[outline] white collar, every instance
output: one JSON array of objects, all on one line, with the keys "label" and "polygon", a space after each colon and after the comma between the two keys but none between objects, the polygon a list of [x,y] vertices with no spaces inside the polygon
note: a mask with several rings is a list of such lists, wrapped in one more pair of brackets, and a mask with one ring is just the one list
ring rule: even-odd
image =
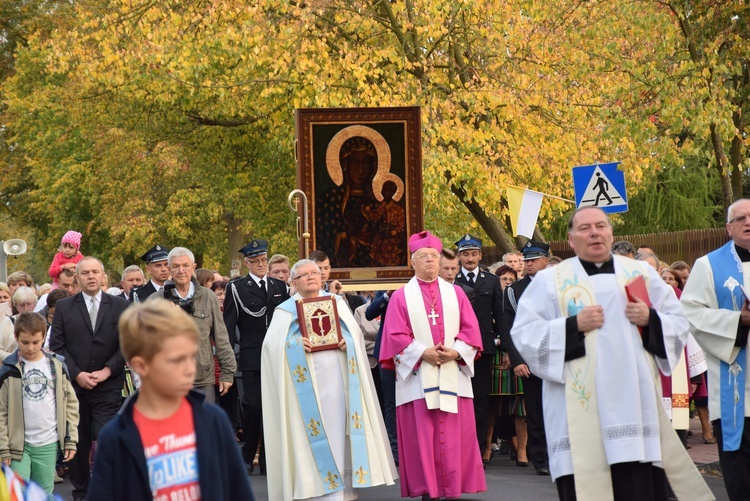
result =
[{"label": "white collar", "polygon": [[188,299],[194,296],[195,292],[195,285],[193,281],[191,280],[189,284],[189,289],[186,296],[184,297],[180,294],[176,287],[174,290],[175,292],[180,298],[184,299]]},{"label": "white collar", "polygon": [[101,300],[103,292],[100,289],[97,294],[93,296],[90,296],[84,292],[83,295],[87,304],[90,305],[92,301],[95,297],[96,302],[100,304],[101,304]]},{"label": "white collar", "polygon": [[461,271],[464,276],[464,277],[469,278],[467,273],[473,273],[475,279],[478,277],[479,273],[479,269],[478,267],[473,270],[470,271],[465,268],[462,265]]},{"label": "white collar", "polygon": [[260,280],[264,280],[264,283],[268,284],[268,280],[265,275],[262,277],[258,277],[252,273],[248,272],[249,277],[251,277],[256,284],[256,285],[260,286]]}]

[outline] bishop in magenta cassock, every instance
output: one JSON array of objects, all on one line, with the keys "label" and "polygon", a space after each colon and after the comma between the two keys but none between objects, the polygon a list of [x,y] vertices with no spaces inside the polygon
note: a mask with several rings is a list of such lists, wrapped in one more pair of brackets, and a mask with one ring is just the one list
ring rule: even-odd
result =
[{"label": "bishop in magenta cassock", "polygon": [[471,380],[474,361],[482,350],[481,336],[476,316],[463,290],[438,278],[439,261],[442,244],[438,238],[425,231],[411,236],[409,243],[415,275],[405,287],[393,292],[383,330],[380,358],[384,367],[396,367],[396,407],[401,493],[404,497],[422,496],[426,499],[442,497],[458,497],[463,493],[485,492],[486,484],[481,457],[476,437]]}]

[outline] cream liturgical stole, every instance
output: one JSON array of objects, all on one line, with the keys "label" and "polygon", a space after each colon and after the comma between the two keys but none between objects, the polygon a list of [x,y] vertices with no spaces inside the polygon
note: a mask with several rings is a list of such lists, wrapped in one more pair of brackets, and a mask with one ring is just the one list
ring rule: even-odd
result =
[{"label": "cream liturgical stole", "polygon": [[[614,499],[610,467],[608,463],[602,438],[596,390],[597,329],[585,334],[585,356],[565,363],[567,419],[577,498],[583,500],[595,499],[605,501]],[[673,490],[679,500],[710,500],[715,499],[673,429],[661,402],[657,402],[663,468]],[[578,259],[567,259],[555,267],[555,283],[560,311],[567,317],[576,315],[586,306],[597,304],[594,289],[586,272],[577,273],[576,266]],[[649,276],[645,274],[637,261],[614,255],[617,284],[622,293],[626,296],[624,285],[631,279],[641,274],[649,287]],[[657,399],[661,400],[661,386],[658,370],[651,354],[646,353],[651,369]],[[636,329],[636,325],[630,324],[622,328]]]},{"label": "cream liturgical stole", "polygon": [[685,349],[683,353],[672,372],[671,381],[671,395],[667,395],[662,398],[667,414],[671,419],[674,430],[685,430],[689,429],[689,399],[688,370],[686,360]]},{"label": "cream liturgical stole", "polygon": [[[457,413],[458,379],[459,366],[457,362],[453,361],[437,366],[422,361],[419,372],[426,403],[428,409],[439,409],[445,412]],[[413,277],[404,288],[404,293],[407,309],[415,340],[422,345],[428,348],[435,345],[425,305],[423,299],[423,294],[416,277]],[[444,328],[445,338],[442,343],[446,347],[452,346],[458,333],[460,323],[458,301],[454,286],[445,282],[442,278],[437,278],[442,308],[442,320]]]}]

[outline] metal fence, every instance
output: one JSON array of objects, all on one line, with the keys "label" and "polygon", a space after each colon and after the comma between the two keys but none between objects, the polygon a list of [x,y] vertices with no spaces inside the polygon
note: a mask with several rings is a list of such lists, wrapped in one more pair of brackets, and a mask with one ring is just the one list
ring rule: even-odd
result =
[{"label": "metal fence", "polygon": [[[696,259],[702,256],[726,243],[729,239],[724,228],[689,230],[684,231],[628,235],[615,235],[614,241],[626,240],[631,243],[637,248],[641,245],[649,245],[654,248],[659,259],[669,264],[678,261],[684,261],[692,266]],[[551,254],[563,258],[573,257],[574,253],[566,240],[549,242]],[[495,246],[486,246],[483,250],[483,262],[488,265],[498,261],[502,258],[502,254]]]}]

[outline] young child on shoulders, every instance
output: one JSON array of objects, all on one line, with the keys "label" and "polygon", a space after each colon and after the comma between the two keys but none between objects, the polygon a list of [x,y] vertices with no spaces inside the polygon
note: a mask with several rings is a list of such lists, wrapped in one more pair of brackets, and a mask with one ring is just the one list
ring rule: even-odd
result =
[{"label": "young child on shoulders", "polygon": [[94,501],[103,499],[128,501],[132,499],[245,501],[254,499],[229,419],[220,408],[205,402],[203,395],[193,390],[199,334],[197,325],[187,313],[167,300],[158,299],[133,305],[120,316],[119,329],[121,350],[129,366],[141,379],[141,389],[127,400],[116,417],[103,428],[98,439],[98,446],[87,499]]},{"label": "young child on shoulders", "polygon": [[76,454],[78,420],[78,402],[62,357],[47,352],[42,349],[47,329],[46,320],[39,313],[23,312],[17,318],[13,327],[19,348],[3,361],[0,371],[0,458],[23,478],[32,480],[37,483],[50,495],[53,491],[58,451],[63,450],[64,461],[70,461]]},{"label": "young child on shoulders", "polygon": [[59,275],[63,269],[69,269],[75,272],[77,263],[82,260],[84,256],[80,251],[80,247],[82,234],[72,230],[65,233],[62,238],[59,250],[55,255],[49,269],[49,274],[53,281],[53,286],[57,286]]}]

